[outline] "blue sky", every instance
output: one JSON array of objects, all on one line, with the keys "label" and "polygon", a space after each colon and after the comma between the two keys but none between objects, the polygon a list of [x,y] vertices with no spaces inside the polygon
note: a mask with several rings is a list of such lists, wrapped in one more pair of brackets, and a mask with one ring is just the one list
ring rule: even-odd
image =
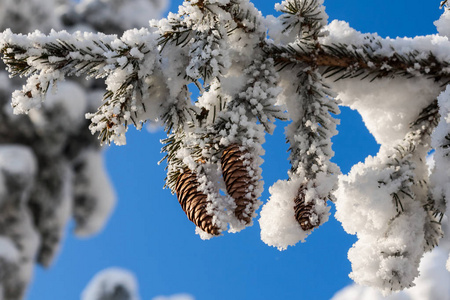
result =
[{"label": "blue sky", "polygon": [[[112,146],[106,153],[106,163],[118,197],[117,207],[104,231],[93,238],[82,240],[75,238],[70,232],[70,228],[58,259],[48,271],[38,267],[27,299],[34,300],[72,300],[79,299],[80,294],[90,279],[100,270],[113,266],[125,268],[135,273],[139,281],[140,291],[143,300],[162,294],[190,293],[200,300],[330,299],[335,292],[352,281],[347,277],[351,267],[347,259],[347,251],[355,241],[355,237],[347,235],[334,217],[308,237],[306,242],[281,252],[264,244],[260,239],[259,223],[237,234],[229,234],[207,241],[202,241],[194,232],[194,225],[188,221],[181,209],[175,196],[162,188],[165,176],[164,167],[156,165],[161,157],[159,140],[165,137],[162,132],[153,133],[129,131],[127,145],[120,147]],[[440,16],[439,1],[407,0],[326,0],[325,4],[330,19],[347,20],[353,28],[365,32],[377,32],[382,36],[411,36],[435,33],[433,22]],[[347,173],[353,164],[363,160],[369,154],[376,154],[378,146],[366,129],[358,114],[346,108],[341,108],[339,135],[333,139],[336,154],[334,160],[341,168],[342,172]],[[283,135],[284,124],[279,123],[274,135],[267,137],[265,161],[262,167],[266,190],[261,199],[265,202],[268,198],[267,188],[279,179],[285,179],[288,168],[286,146]],[[274,2],[261,0],[253,2],[265,14],[273,14]],[[170,10],[175,11],[181,1],[173,1]]]}]

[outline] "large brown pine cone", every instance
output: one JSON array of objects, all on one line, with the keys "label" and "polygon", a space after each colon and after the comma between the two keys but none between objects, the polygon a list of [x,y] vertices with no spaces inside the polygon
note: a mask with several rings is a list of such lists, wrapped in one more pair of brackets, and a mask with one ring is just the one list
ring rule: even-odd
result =
[{"label": "large brown pine cone", "polygon": [[295,217],[297,221],[300,225],[303,230],[307,231],[319,226],[320,224],[320,220],[314,221],[311,217],[316,214],[313,208],[314,202],[305,203],[305,194],[306,186],[302,185],[299,190],[299,192],[295,200],[295,204],[294,208],[295,212]]},{"label": "large brown pine cone", "polygon": [[248,186],[253,183],[251,177],[248,173],[246,166],[244,165],[243,156],[248,152],[239,150],[239,145],[233,144],[226,148],[223,152],[221,159],[222,172],[228,194],[235,200],[236,208],[234,213],[237,218],[244,221],[247,225],[251,222],[254,204],[256,200],[253,194],[251,199],[247,198],[248,190]]},{"label": "large brown pine cone", "polygon": [[189,220],[193,222],[197,226],[204,231],[212,235],[220,235],[220,230],[212,221],[213,216],[209,214],[206,209],[208,203],[206,195],[198,190],[199,184],[197,179],[197,175],[187,168],[185,171],[179,175],[175,187],[178,200],[183,210],[186,214]]}]

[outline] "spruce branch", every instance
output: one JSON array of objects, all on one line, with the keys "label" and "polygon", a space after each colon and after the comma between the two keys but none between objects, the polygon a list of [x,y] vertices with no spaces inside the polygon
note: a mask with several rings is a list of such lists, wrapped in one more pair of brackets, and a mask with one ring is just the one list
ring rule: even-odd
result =
[{"label": "spruce branch", "polygon": [[240,1],[231,0],[229,4],[220,7],[229,13],[231,17],[235,24],[230,23],[227,28],[228,28],[228,34],[232,34],[235,30],[239,29],[248,34],[255,33],[259,26],[261,21],[259,16],[252,5],[249,3],[245,3],[248,5],[241,5]]},{"label": "spruce branch", "polygon": [[421,76],[438,81],[445,85],[450,81],[450,75],[448,71],[449,63],[438,59],[431,51],[425,58],[416,51],[403,54],[394,51],[389,55],[378,55],[370,43],[358,47],[344,44],[320,45],[320,47],[312,50],[300,43],[296,43],[285,46],[279,46],[272,45],[265,48],[268,53],[274,60],[276,64],[281,70],[287,67],[291,67],[295,65],[306,66],[318,66],[321,70],[324,77],[336,80],[351,78],[359,78],[364,79],[368,78],[372,81],[380,78],[401,76],[409,78],[416,76]]},{"label": "spruce branch", "polygon": [[188,128],[197,125],[202,112],[198,107],[192,105],[190,97],[190,93],[187,86],[183,86],[177,96],[173,98],[168,100],[166,103],[162,104],[162,110],[160,118],[164,125],[166,133],[169,135],[172,132],[179,132],[181,127],[186,129]]},{"label": "spruce branch", "polygon": [[[427,168],[425,158],[430,148],[430,135],[437,122],[438,112],[436,101],[432,102],[421,110],[410,125],[409,131],[395,147],[382,146],[377,157],[368,157],[364,164],[357,164],[351,171],[349,175],[345,177],[336,194],[338,200],[336,204],[338,212],[336,216],[343,224],[347,231],[358,235],[358,240],[349,252],[349,258],[352,263],[352,278],[358,283],[376,287],[386,293],[397,291],[412,286],[415,278],[419,275],[418,268],[424,253],[434,247],[442,235],[440,222],[434,218],[432,209],[434,200],[430,196]],[[368,272],[365,268],[369,262],[377,272]]]},{"label": "spruce branch", "polygon": [[[334,200],[332,193],[336,186],[336,177],[339,172],[338,167],[329,161],[334,154],[331,149],[331,137],[337,133],[335,129],[337,122],[330,114],[339,114],[339,110],[327,86],[323,84],[320,74],[316,71],[306,69],[297,74],[298,78],[297,89],[299,104],[303,108],[299,116],[291,116],[292,122],[286,129],[286,141],[289,145],[291,169],[288,176],[292,182],[301,181],[294,202],[295,217],[304,231],[309,231],[326,221],[324,207],[327,200]],[[334,183],[324,189],[320,188],[323,178],[330,178]]]},{"label": "spruce branch", "polygon": [[165,48],[168,43],[172,44],[172,42],[175,46],[179,46],[183,47],[190,41],[191,31],[193,31],[182,24],[181,24],[177,22],[173,22],[171,25],[172,29],[169,31],[167,31],[159,37],[158,41],[158,45],[162,46],[161,47],[160,49],[161,53]]},{"label": "spruce branch", "polygon": [[444,215],[448,216],[450,209],[448,202],[449,195],[448,184],[449,175],[448,170],[450,142],[449,125],[448,86],[445,91],[439,95],[436,105],[438,108],[440,117],[437,126],[431,136],[431,144],[435,151],[433,155],[434,166],[431,171],[430,178],[430,184],[429,200],[425,208],[427,210],[430,221],[426,232],[430,237],[429,248],[432,248],[443,235],[440,225]]},{"label": "spruce branch", "polygon": [[[318,70],[319,66],[316,59],[320,48],[319,40],[320,32],[323,26],[324,11],[319,1],[299,0],[293,4],[289,1],[285,2],[285,19],[292,13],[298,18],[300,27],[296,42],[297,51],[294,46],[289,45],[285,48],[292,52],[300,51],[309,54],[312,60],[310,65],[291,64],[292,73],[296,74],[298,80],[294,83],[298,99],[292,100],[290,106],[296,106],[301,107],[301,111],[291,115],[292,123],[286,128],[286,141],[289,145],[291,169],[289,176],[290,183],[297,185],[297,192],[295,196],[293,209],[295,214],[295,218],[303,231],[308,232],[324,223],[328,219],[326,204],[327,199],[334,200],[333,192],[336,187],[336,177],[339,171],[336,165],[329,161],[334,154],[331,148],[331,137],[337,133],[336,128],[338,121],[333,118],[331,114],[339,114],[338,106],[333,98],[333,94],[329,87],[325,84]],[[333,183],[324,189],[320,187],[325,178],[329,178]],[[291,63],[280,65],[282,70]]]},{"label": "spruce branch", "polygon": [[270,58],[257,59],[249,66],[244,70],[247,80],[245,85],[229,104],[227,108],[230,111],[235,111],[242,107],[250,119],[258,120],[264,127],[266,132],[271,134],[275,127],[274,123],[276,119],[283,120],[287,120],[283,107],[276,104],[276,100],[280,90],[277,86],[279,78],[274,66],[274,61]]},{"label": "spruce branch", "polygon": [[282,32],[284,33],[295,30],[298,38],[304,43],[308,41],[316,42],[321,30],[325,24],[323,7],[321,2],[317,0],[288,0],[279,5],[278,6],[278,10],[284,14],[281,17],[283,28]]},{"label": "spruce branch", "polygon": [[[426,212],[423,220],[416,220],[423,223],[424,238],[423,243],[423,252],[430,251],[437,245],[439,240],[443,235],[441,227],[442,213],[437,208],[431,192],[428,181],[428,176],[423,179],[423,175],[419,175],[420,169],[425,169],[427,168],[419,165],[424,163],[424,156],[430,149],[430,136],[437,124],[439,119],[439,110],[436,99],[423,109],[417,117],[410,125],[410,131],[401,142],[394,149],[394,153],[388,157],[388,161],[386,167],[392,170],[389,180],[396,181],[400,181],[398,189],[390,195],[398,213],[389,221],[393,223],[399,218],[406,220],[412,215],[417,214],[416,209],[422,209]],[[393,289],[401,289],[405,282],[398,274],[397,278],[399,285],[396,284],[394,279],[391,283]],[[406,252],[398,256],[409,257],[412,255]],[[386,258],[395,254],[385,252]],[[387,236],[394,233],[386,233]],[[420,244],[421,240],[416,242]]]},{"label": "spruce branch", "polygon": [[166,154],[159,162],[160,165],[163,161],[167,161],[167,165],[165,169],[168,170],[168,174],[165,180],[166,182],[164,188],[169,187],[174,194],[176,183],[178,177],[181,173],[187,166],[183,162],[181,158],[177,155],[183,146],[183,142],[185,135],[182,131],[177,131],[160,141],[163,145],[161,152]]},{"label": "spruce branch", "polygon": [[[331,144],[330,137],[336,133],[335,127],[338,122],[330,116],[339,114],[339,110],[336,104],[332,102],[332,95],[327,85],[323,84],[320,75],[316,72],[308,70],[298,74],[298,89],[299,97],[302,101],[303,111],[302,115],[299,119],[294,121],[289,127],[289,133],[287,137],[287,141],[290,145],[289,150],[291,153],[289,158],[291,163],[291,172],[295,173],[300,165],[307,171],[306,175],[308,179],[314,179],[317,169],[312,167],[319,162],[318,157],[324,153],[329,159],[331,154],[330,150]],[[304,153],[305,149],[317,149],[318,149]],[[302,138],[294,137],[301,134]]]},{"label": "spruce branch", "polygon": [[[96,113],[88,115],[92,122],[90,127],[93,132],[99,131],[101,143],[114,141],[122,144],[128,123],[132,123],[139,128],[142,123],[138,116],[146,111],[143,101],[149,90],[148,77],[153,71],[155,56],[151,51],[152,44],[156,43],[154,35],[146,30],[133,30],[128,32],[120,39],[113,35],[108,36],[103,34],[78,34],[70,35],[65,32],[53,32],[47,36],[37,33],[31,34],[27,37],[13,34],[7,30],[2,35],[4,42],[0,45],[4,60],[13,76],[30,76],[22,91],[14,93],[13,105],[18,112],[26,112],[33,107],[38,106],[48,91],[49,87],[64,79],[65,76],[84,75],[88,78],[102,78],[112,76],[124,79],[120,85],[109,86],[105,95],[103,104]],[[10,43],[16,39],[23,41],[20,45]],[[147,69],[142,69],[145,64]]]},{"label": "spruce branch", "polygon": [[[128,125],[133,124],[139,129],[148,118],[162,122],[168,135],[162,148],[167,165],[166,185],[175,193],[188,218],[204,232],[218,236],[229,224],[231,232],[250,225],[260,203],[257,199],[262,191],[260,164],[265,133],[273,133],[275,119],[292,119],[286,131],[291,167],[288,181],[280,182],[274,210],[285,204],[301,240],[329,217],[328,199],[333,201],[339,170],[330,160],[334,154],[331,148],[331,138],[336,132],[337,120],[332,116],[340,112],[325,79],[340,80],[356,78],[372,80],[395,77],[425,77],[444,84],[450,82],[449,63],[442,51],[433,51],[431,38],[424,43],[415,41],[407,42],[380,38],[376,35],[355,36],[347,44],[339,33],[327,32],[325,11],[321,0],[287,0],[277,7],[282,14],[274,26],[288,37],[277,42],[269,39],[265,25],[269,24],[248,0],[215,1],[191,0],[184,3],[178,13],[158,22],[154,22],[151,30],[130,31],[120,38],[98,34],[82,34],[52,33],[47,36],[37,33],[26,36],[14,35],[8,31],[1,34],[0,51],[12,75],[29,77],[24,89],[14,94],[13,106],[17,112],[25,112],[39,105],[46,93],[67,76],[82,76],[106,79],[107,87],[103,103],[96,112],[88,115],[92,122],[91,130],[100,132],[101,143],[123,143]],[[435,246],[440,236],[440,222],[443,212],[429,191],[427,179],[418,170],[423,164],[423,154],[428,150],[429,136],[436,123],[438,113],[436,101],[422,111],[411,125],[410,133],[376,166],[388,170],[389,177],[375,184],[397,188],[394,192],[386,188],[387,203],[393,207],[389,228],[380,239],[394,237],[392,229],[396,223],[404,222],[418,206],[424,226],[425,251]],[[417,262],[423,253],[412,254],[398,249],[384,250],[380,254],[385,258],[412,258]],[[397,289],[411,284],[394,269],[386,277],[390,288]],[[194,82],[201,94],[198,100],[192,101],[188,86]],[[439,147],[450,148],[449,136]],[[289,189],[289,201],[279,200],[286,195],[284,187]],[[290,111],[279,105],[283,100]],[[413,47],[403,47],[407,43]]]},{"label": "spruce branch", "polygon": [[[112,44],[117,38],[113,35],[109,36],[102,34],[84,34],[79,33],[72,36],[64,32],[53,32],[48,36],[39,33],[29,34],[28,37],[14,34],[9,30],[5,30],[2,34],[1,52],[5,63],[12,76],[28,76],[41,73],[43,71],[52,72],[59,71],[63,76],[78,75],[76,76],[84,75],[91,77],[101,78],[106,76],[109,71],[103,67],[107,66],[111,69],[111,63],[115,68],[122,67],[116,59],[123,57],[126,58],[129,63],[133,64],[133,61],[138,61],[130,53],[132,48],[144,49],[145,45],[127,45],[122,43],[117,47],[113,47]],[[16,44],[11,41],[19,39],[24,43]]]},{"label": "spruce branch", "polygon": [[[405,211],[401,201],[405,196],[412,200],[415,200],[415,194],[412,188],[422,185],[428,186],[426,182],[418,181],[414,174],[415,164],[413,157],[420,147],[427,147],[428,151],[430,136],[433,130],[437,125],[439,117],[439,110],[436,99],[422,110],[415,120],[410,125],[410,131],[405,137],[401,143],[394,147],[394,153],[390,156],[386,166],[395,170],[391,175],[391,180],[396,180],[403,177],[402,183],[398,191],[393,193],[392,196],[398,213]],[[429,198],[424,205],[425,210],[432,209],[434,206]],[[425,202],[425,198],[421,201]]]}]

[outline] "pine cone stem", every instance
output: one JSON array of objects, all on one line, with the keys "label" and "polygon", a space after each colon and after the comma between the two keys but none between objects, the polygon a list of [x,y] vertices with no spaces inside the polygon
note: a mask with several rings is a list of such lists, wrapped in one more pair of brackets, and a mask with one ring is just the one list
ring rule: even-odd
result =
[{"label": "pine cone stem", "polygon": [[210,203],[207,199],[207,195],[198,190],[199,185],[200,185],[197,179],[197,175],[187,168],[179,175],[177,179],[175,188],[178,200],[182,208],[189,220],[193,222],[194,224],[207,233],[213,235],[220,235],[220,230],[213,222],[213,216],[207,212],[207,205]]}]

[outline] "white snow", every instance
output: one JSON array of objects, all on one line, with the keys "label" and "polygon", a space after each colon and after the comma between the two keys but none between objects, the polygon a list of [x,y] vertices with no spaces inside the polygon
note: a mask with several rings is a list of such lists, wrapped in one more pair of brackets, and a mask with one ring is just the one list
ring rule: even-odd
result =
[{"label": "white snow", "polygon": [[342,101],[342,105],[348,106],[353,109],[357,110],[362,117],[366,126],[378,143],[389,146],[393,146],[401,140],[409,130],[409,125],[420,112],[424,108],[430,103],[430,99],[434,99],[440,94],[440,87],[429,80],[422,78],[413,78],[409,79],[399,78],[390,78],[372,81],[356,79],[352,80],[344,80],[330,83],[338,94],[337,98]]},{"label": "white snow", "polygon": [[82,121],[87,108],[86,96],[84,91],[80,85],[76,83],[69,81],[65,81],[58,85],[58,89],[56,93],[50,93],[47,97],[44,105],[45,109],[50,109],[58,105],[63,106],[67,115],[70,119],[66,121],[75,124]]},{"label": "white snow", "polygon": [[[244,195],[250,200],[245,212],[253,218],[261,203],[258,199],[262,192],[261,168],[265,133],[273,133],[275,118],[289,118],[292,122],[285,131],[291,152],[289,158],[292,165],[288,180],[280,180],[270,188],[271,197],[260,213],[261,239],[281,250],[304,240],[311,231],[303,231],[294,216],[295,199],[302,190],[305,203],[314,204],[309,222],[317,226],[328,220],[327,200],[336,201],[336,216],[348,233],[357,235],[358,240],[348,253],[353,268],[351,276],[356,282],[378,287],[384,294],[413,285],[421,258],[440,238],[440,224],[434,222],[428,207],[450,213],[444,199],[450,199],[448,158],[450,113],[450,88],[439,96],[441,120],[431,139],[424,127],[431,126],[431,120],[411,127],[421,111],[442,93],[441,83],[425,78],[433,66],[427,65],[430,51],[438,62],[450,62],[449,15],[447,8],[436,24],[439,34],[410,38],[382,38],[376,34],[361,34],[342,21],[329,22],[322,0],[312,14],[317,28],[305,26],[309,17],[292,14],[264,18],[249,1],[212,0],[197,6],[194,0],[185,2],[176,14],[171,12],[166,19],[150,22],[150,28],[129,29],[121,36],[77,32],[72,35],[64,31],[44,35],[37,31],[26,36],[13,34],[8,30],[0,34],[0,47],[14,54],[10,44],[21,46],[25,51],[17,51],[15,59],[26,58],[30,68],[25,75],[31,75],[21,91],[14,92],[12,103],[16,113],[24,113],[41,106],[49,108],[61,103],[69,113],[68,117],[73,123],[86,110],[84,93],[62,83],[58,90],[71,96],[62,101],[57,95],[41,105],[47,86],[53,87],[69,75],[85,75],[84,64],[94,62],[87,77],[104,78],[110,95],[96,113],[86,114],[92,123],[90,131],[105,134],[104,142],[125,143],[128,126],[134,123],[139,130],[144,122],[164,123],[169,134],[180,142],[180,147],[168,162],[168,175],[188,169],[197,174],[199,190],[208,196],[207,212],[213,216],[213,223],[223,231],[235,232],[253,224],[241,222],[233,213],[237,203],[225,191],[220,165],[223,149],[236,143],[243,152],[243,163],[250,179]],[[416,59],[403,73],[372,81],[358,78],[335,81],[338,75],[325,79],[314,65],[293,65],[280,72],[260,47],[269,32],[268,45],[288,46],[291,51],[303,51],[300,44],[304,42],[307,55],[315,55],[316,41],[325,47],[347,43],[346,51],[367,60],[379,57],[389,58],[381,64],[375,60],[362,63],[369,69],[379,67],[387,72],[395,66],[389,64],[397,55]],[[336,134],[337,120],[331,115],[338,113],[337,103],[356,109],[381,147],[378,155],[354,166],[348,175],[339,175],[339,168],[332,161],[331,137]],[[123,25],[132,27],[147,21],[149,6],[161,10],[166,4],[165,0],[157,7],[145,0],[132,0],[127,7],[120,0],[84,0],[75,6],[75,13],[85,15],[87,22],[105,22],[122,15]],[[100,230],[112,208],[114,201],[97,152],[86,154],[88,171],[94,178],[86,192],[100,199],[91,218],[77,233],[84,236]],[[61,44],[61,39],[76,48],[46,59],[48,43]],[[436,151],[434,157],[435,165],[429,177],[425,163],[431,145]],[[191,99],[188,84],[197,86],[201,95],[195,104]],[[244,14],[230,15],[222,5],[238,5]],[[370,299],[377,296],[363,290],[350,292]],[[59,64],[69,59],[75,63],[69,68],[60,68]],[[114,282],[116,275],[104,276],[104,282]],[[289,2],[284,1],[275,8],[281,12]],[[36,125],[43,120],[29,112]],[[305,39],[313,30],[318,40]],[[445,75],[450,73],[450,66],[438,71]],[[346,70],[357,70],[362,66],[358,63]],[[175,39],[161,44],[172,33]],[[211,237],[197,228],[202,238]]]},{"label": "white snow", "polygon": [[5,144],[0,146],[0,170],[1,170],[9,175],[21,177],[20,181],[21,180],[26,181],[31,181],[36,172],[37,168],[37,163],[35,157],[30,148],[24,146]]},{"label": "white snow", "polygon": [[55,6],[58,0],[48,0],[44,1],[36,0],[2,0],[0,3],[0,28],[10,28],[15,32],[26,33],[35,30],[37,25],[43,31],[48,32],[54,28],[58,28],[61,26],[60,21],[53,12]]},{"label": "white snow", "polygon": [[381,292],[373,288],[363,286],[355,284],[346,287],[336,293],[331,300],[358,300],[362,299],[367,300],[438,300],[446,300],[450,299],[450,287],[448,283],[450,280],[450,274],[445,268],[445,264],[447,257],[447,251],[440,248],[436,248],[432,252],[425,254],[420,265],[419,270],[421,275],[414,281],[415,286],[400,292],[384,297]]},{"label": "white snow", "polygon": [[81,157],[86,165],[86,169],[84,171],[84,175],[90,179],[87,187],[83,187],[83,193],[92,197],[96,202],[90,216],[81,227],[77,227],[75,234],[81,237],[86,237],[95,234],[102,230],[110,216],[115,206],[116,198],[111,182],[105,169],[103,155],[102,151],[85,151]]},{"label": "white snow", "polygon": [[434,24],[436,27],[439,34],[439,35],[444,36],[448,38],[450,37],[450,11],[449,9],[445,9],[443,13],[438,20],[435,21]]},{"label": "white snow", "polygon": [[113,292],[118,286],[121,286],[127,290],[130,294],[129,300],[139,300],[138,289],[137,281],[134,275],[130,272],[126,270],[119,268],[109,268],[104,270],[103,270],[94,276],[94,277],[89,283],[84,290],[81,295],[81,300],[98,300],[102,299],[102,295],[106,295]]},{"label": "white snow", "polygon": [[63,109],[60,113],[64,115],[65,117],[66,124],[71,124],[67,127],[75,131],[84,121],[84,115],[87,110],[87,105],[86,94],[80,85],[69,81],[63,81],[58,86],[58,91],[53,93],[49,93],[45,102],[41,105],[44,107],[37,109],[31,109],[28,113],[34,125],[42,130],[51,125],[45,115],[47,111]]},{"label": "white snow", "polygon": [[[430,184],[433,197],[437,200],[437,208],[444,212],[447,217],[449,216],[450,206],[446,203],[450,196],[450,190],[448,180],[450,180],[449,159],[449,147],[450,141],[448,137],[450,126],[450,88],[448,87],[438,98],[438,102],[440,109],[440,120],[438,125],[432,135],[432,145],[435,150],[435,152],[433,156],[434,164],[430,177]],[[442,240],[448,243],[449,239],[448,231]],[[450,264],[448,264],[448,270],[450,270]]]},{"label": "white snow", "polygon": [[19,263],[18,262],[20,258],[20,254],[18,250],[14,244],[12,242],[10,238],[2,236],[0,236],[0,258],[3,259],[7,260],[8,262],[17,263]]},{"label": "white snow", "polygon": [[[77,192],[96,199],[95,208],[83,228],[78,228],[77,234],[84,236],[98,232],[105,224],[114,206],[115,196],[103,165],[102,150],[97,147],[95,139],[89,140],[84,113],[100,106],[103,92],[98,85],[80,81],[64,81],[66,73],[47,69],[43,61],[30,58],[29,62],[38,70],[23,87],[23,91],[14,93],[13,105],[15,112],[29,113],[30,123],[27,116],[11,116],[7,105],[1,108],[6,115],[3,126],[18,126],[10,129],[14,140],[24,141],[29,147],[4,143],[0,147],[0,218],[3,226],[0,238],[0,257],[12,265],[2,272],[0,290],[4,290],[6,285],[20,293],[25,290],[32,276],[38,253],[45,246],[50,253],[61,246],[60,240],[71,216],[74,196],[74,154],[76,162],[85,161],[88,185],[85,190]],[[94,25],[103,25],[121,34],[128,27],[147,27],[149,18],[158,17],[168,4],[166,0],[153,1],[141,0],[88,0],[84,1],[36,0],[0,0],[0,29],[11,28],[0,35],[11,43],[12,32],[28,33],[38,29],[51,35],[46,36],[37,30],[29,35],[37,44],[69,39],[78,46],[93,49],[89,54],[81,50],[68,51],[67,55],[48,57],[48,62],[56,65],[68,59],[85,62],[104,54],[105,63],[87,69],[101,72],[105,66],[113,66],[111,70],[124,66],[132,58],[143,59],[148,49],[139,47],[139,40],[152,48],[156,48],[154,37],[147,29],[128,31],[121,40],[114,36],[76,32],[73,36],[65,31],[55,32],[50,29],[60,30],[66,17],[74,17],[74,9],[80,13],[73,20],[76,24],[68,29],[80,28],[93,32]],[[1,71],[0,76],[1,97],[6,98],[15,89],[20,89],[20,80],[9,81],[6,72]],[[56,195],[47,196],[48,188],[35,176],[39,174],[59,176],[62,182],[51,191]],[[129,42],[132,51],[123,56],[113,57],[118,53],[92,41],[98,37],[106,44],[112,44],[119,53]],[[42,192],[42,207],[27,206],[31,192]],[[156,59],[153,51],[143,65],[142,77],[152,72],[152,62]],[[51,158],[53,154],[57,163],[50,167],[41,161],[42,157]],[[17,35],[14,39],[28,48],[25,36]],[[38,56],[46,51],[30,49],[30,54]],[[46,101],[42,104],[43,94],[49,87]],[[79,155],[80,148],[84,146],[90,149]],[[70,75],[82,75],[73,70],[67,70]],[[48,257],[40,258],[40,264],[46,264]],[[45,212],[33,220],[34,214],[40,214],[39,208]],[[94,94],[97,98],[96,107],[92,106]],[[43,138],[31,140],[35,135]],[[39,166],[36,160],[39,156]],[[66,152],[69,143],[70,149]]]},{"label": "white snow", "polygon": [[415,161],[419,167],[419,161],[424,164],[425,156],[422,150],[423,158],[418,159],[411,155],[404,158],[394,156],[398,154],[386,152],[383,147],[377,157],[368,157],[365,162],[353,166],[349,174],[340,176],[339,188],[336,192],[336,217],[348,233],[357,235],[359,239],[349,251],[349,259],[352,263],[352,272],[349,276],[359,284],[374,286],[387,293],[393,289],[398,290],[405,286],[409,286],[417,275],[417,268],[424,251],[424,227],[427,221],[426,213],[422,206],[425,202],[424,192],[419,185],[412,185],[423,176],[427,176],[427,168],[416,168]]},{"label": "white snow", "polygon": [[[398,76],[394,78],[387,78],[370,81],[369,79],[363,80],[359,78],[334,81],[339,74],[334,77],[329,78],[327,82],[337,94],[337,98],[342,102],[341,104],[357,110],[361,115],[366,126],[379,144],[394,146],[409,131],[409,125],[423,108],[429,104],[431,99],[436,99],[441,90],[439,83],[435,83],[431,80],[421,77],[409,78]],[[447,39],[431,36],[416,39],[400,38],[383,40],[376,35],[365,35],[349,27],[348,23],[340,21],[332,21],[326,28],[330,34],[322,39],[324,43],[329,44],[335,42],[359,45],[367,43],[365,37],[370,36],[376,40],[382,42],[384,46],[373,52],[390,55],[392,51],[390,46],[394,47],[401,54],[413,49],[422,50],[427,53],[426,47],[433,50],[444,48],[450,49],[450,44]],[[443,59],[447,59],[447,53],[442,52]]]},{"label": "white snow", "polygon": [[290,181],[284,180],[280,180],[270,187],[269,191],[271,196],[266,205],[264,205],[260,213],[260,217],[259,222],[261,230],[261,240],[270,246],[276,247],[280,250],[285,250],[288,246],[292,246],[296,244],[300,241],[304,242],[306,237],[310,232],[304,232],[295,218],[294,209],[295,204],[294,200],[298,196],[298,192],[302,179],[298,178]]}]

